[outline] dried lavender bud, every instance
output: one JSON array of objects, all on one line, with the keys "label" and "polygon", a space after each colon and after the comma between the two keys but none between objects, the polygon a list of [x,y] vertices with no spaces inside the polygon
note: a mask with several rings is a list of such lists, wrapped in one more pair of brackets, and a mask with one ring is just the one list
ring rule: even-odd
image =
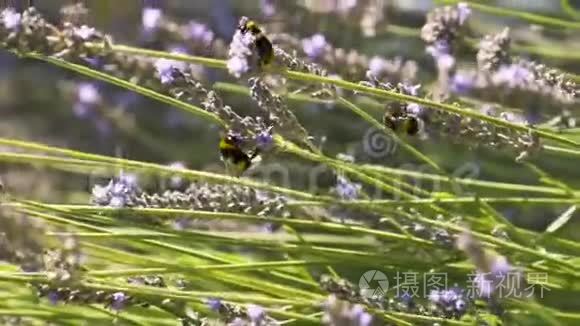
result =
[{"label": "dried lavender bud", "polygon": [[511,40],[509,34],[509,28],[505,28],[502,32],[494,35],[486,35],[481,41],[479,45],[479,50],[477,54],[477,62],[480,70],[489,71],[493,71],[502,65],[509,64],[511,60],[508,52]]},{"label": "dried lavender bud", "polygon": [[361,302],[361,298],[358,291],[352,283],[345,279],[337,279],[331,276],[327,275],[322,275],[320,279],[320,285],[323,290],[330,293],[334,295],[339,299],[348,301],[353,302]]},{"label": "dried lavender bud", "polygon": [[428,44],[433,44],[438,42],[442,42],[448,44],[452,44],[454,40],[458,35],[461,28],[471,14],[471,10],[466,3],[459,3],[455,6],[438,7],[428,13],[426,22],[421,31],[421,38]]},{"label": "dried lavender bud", "polygon": [[67,237],[63,239],[63,244],[62,248],[49,250],[45,250],[43,258],[47,277],[53,284],[62,284],[74,282],[78,278],[81,268],[82,257],[79,244],[78,239],[71,237]]},{"label": "dried lavender bud", "polygon": [[132,305],[143,305],[148,303],[141,300],[137,300],[133,297],[123,292],[108,292],[84,288],[64,287],[60,287],[53,284],[45,283],[37,283],[35,285],[38,297],[46,297],[54,304],[61,302],[65,304],[81,304],[85,305],[90,304],[101,304],[106,308],[118,311]]},{"label": "dried lavender bud", "polygon": [[255,118],[247,116],[242,118],[229,106],[224,104],[223,101],[215,91],[206,89],[203,84],[194,78],[190,74],[171,67],[169,80],[165,86],[169,94],[182,101],[198,103],[206,110],[217,115],[229,125],[230,129],[241,134],[245,138],[253,137],[267,130],[271,128],[265,124],[261,118]]},{"label": "dried lavender bud", "polygon": [[127,207],[173,208],[212,211],[245,213],[263,216],[274,216],[289,217],[290,213],[286,206],[287,199],[281,196],[243,186],[233,185],[217,185],[205,183],[194,183],[184,191],[168,191],[158,194],[150,194],[143,191],[135,185],[129,184],[121,179],[114,179],[106,186],[96,185],[93,190],[92,202],[99,206],[122,207]]},{"label": "dried lavender bud", "polygon": [[292,111],[288,107],[282,97],[274,93],[266,83],[260,78],[255,77],[249,79],[248,82],[250,86],[250,96],[257,102],[258,106],[267,117],[266,121],[268,125],[272,125],[275,131],[289,139],[297,140],[303,143],[308,143],[308,133],[306,130],[300,123]]},{"label": "dried lavender bud", "polygon": [[140,276],[130,277],[126,280],[130,284],[141,285],[145,285],[149,286],[162,288],[167,287],[167,286],[163,277],[158,275],[147,275],[145,276]]}]

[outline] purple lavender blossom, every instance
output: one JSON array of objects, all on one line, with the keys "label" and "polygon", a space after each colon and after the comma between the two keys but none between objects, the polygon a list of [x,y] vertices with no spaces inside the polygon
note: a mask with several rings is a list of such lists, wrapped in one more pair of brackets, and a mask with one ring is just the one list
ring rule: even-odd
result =
[{"label": "purple lavender blossom", "polygon": [[256,146],[259,151],[264,152],[271,150],[274,145],[274,140],[272,134],[271,128],[268,129],[263,131],[256,135]]},{"label": "purple lavender blossom", "polygon": [[230,74],[238,78],[250,71],[251,67],[251,60],[253,53],[252,48],[255,38],[251,33],[243,33],[239,30],[237,30],[233,37],[229,47],[228,56],[227,67]]},{"label": "purple lavender blossom", "polygon": [[451,54],[451,49],[449,44],[443,41],[439,41],[431,45],[426,48],[426,52],[430,54],[435,60],[437,65],[440,70],[448,70],[452,68],[455,64],[455,58]]},{"label": "purple lavender blossom", "polygon": [[264,309],[260,306],[252,304],[249,304],[246,309],[248,318],[255,324],[257,325],[261,324],[265,317],[265,313]]},{"label": "purple lavender blossom", "polygon": [[122,292],[116,292],[112,294],[112,300],[110,306],[112,309],[118,311],[123,309],[128,299],[128,297]]},{"label": "purple lavender blossom", "polygon": [[2,19],[2,23],[3,23],[5,28],[9,30],[15,30],[19,28],[22,16],[20,13],[16,12],[13,8],[10,7],[3,10],[1,15]]},{"label": "purple lavender blossom", "polygon": [[492,76],[492,83],[499,85],[505,85],[510,88],[522,88],[529,83],[533,82],[534,77],[533,72],[529,69],[518,64],[512,64],[508,65],[502,65]]},{"label": "purple lavender blossom", "polygon": [[[185,62],[168,59],[164,58],[160,58],[155,61],[154,65],[159,77],[162,84],[166,84],[171,83],[174,79],[174,69],[178,70],[183,71],[187,69],[187,65]],[[170,52],[173,53],[183,54],[182,50],[174,50]]]},{"label": "purple lavender blossom", "polygon": [[215,311],[219,311],[222,306],[221,300],[216,298],[211,298],[207,300],[206,303],[211,310]]},{"label": "purple lavender blossom", "polygon": [[305,38],[302,43],[303,50],[308,57],[313,60],[319,58],[324,55],[328,44],[323,34],[316,34],[309,38]]},{"label": "purple lavender blossom", "polygon": [[334,189],[341,199],[346,200],[353,200],[358,198],[359,192],[361,188],[360,184],[350,182],[346,177],[342,176],[337,176],[337,183]]},{"label": "purple lavender blossom", "polygon": [[101,206],[106,206],[118,208],[126,207],[132,200],[132,199],[138,191],[138,189],[135,183],[129,179],[123,178],[117,178],[116,180],[112,180],[105,186],[95,185],[92,190],[92,195],[91,199],[94,204]]},{"label": "purple lavender blossom", "polygon": [[157,8],[156,8],[147,7],[142,10],[142,25],[145,31],[151,31],[159,27],[163,14],[161,9]]}]

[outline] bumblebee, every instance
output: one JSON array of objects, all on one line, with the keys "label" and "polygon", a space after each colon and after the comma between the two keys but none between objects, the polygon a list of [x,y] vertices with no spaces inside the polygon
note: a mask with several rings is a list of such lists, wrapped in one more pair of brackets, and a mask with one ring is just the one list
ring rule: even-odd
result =
[{"label": "bumblebee", "polygon": [[256,51],[258,55],[259,61],[260,66],[266,66],[272,63],[274,59],[274,53],[273,46],[271,42],[266,36],[256,22],[247,18],[248,17],[241,17],[238,28],[242,34],[251,33],[255,39],[254,44]]},{"label": "bumblebee", "polygon": [[229,133],[222,137],[219,144],[219,149],[222,161],[223,161],[226,167],[226,172],[230,175],[238,177],[242,175],[245,171],[249,169],[254,159],[258,154],[258,150],[250,155],[246,154],[240,147],[242,139],[237,135]]},{"label": "bumblebee", "polygon": [[401,113],[392,114],[388,112],[383,116],[383,122],[386,127],[396,132],[403,132],[411,136],[417,135],[423,128],[423,121],[419,118],[415,116]]}]

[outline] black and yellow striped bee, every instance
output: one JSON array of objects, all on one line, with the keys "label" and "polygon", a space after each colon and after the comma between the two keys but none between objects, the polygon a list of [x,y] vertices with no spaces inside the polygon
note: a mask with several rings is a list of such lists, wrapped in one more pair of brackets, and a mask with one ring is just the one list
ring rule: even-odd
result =
[{"label": "black and yellow striped bee", "polygon": [[230,175],[238,177],[250,168],[254,159],[258,154],[257,150],[250,155],[246,154],[240,147],[242,141],[241,137],[232,133],[229,133],[222,137],[219,144],[219,149],[222,161],[223,161],[226,167],[226,172]]},{"label": "black and yellow striped bee", "polygon": [[251,20],[246,17],[241,17],[238,28],[242,34],[249,33],[253,35],[255,39],[254,44],[259,58],[259,62],[260,66],[266,66],[272,63],[274,59],[274,53],[273,46],[271,42],[266,36],[262,30],[255,21]]},{"label": "black and yellow striped bee", "polygon": [[383,122],[386,127],[396,132],[403,132],[411,136],[417,135],[423,128],[423,122],[420,118],[413,115],[409,115],[404,113],[398,112],[393,113],[387,112],[383,117]]}]

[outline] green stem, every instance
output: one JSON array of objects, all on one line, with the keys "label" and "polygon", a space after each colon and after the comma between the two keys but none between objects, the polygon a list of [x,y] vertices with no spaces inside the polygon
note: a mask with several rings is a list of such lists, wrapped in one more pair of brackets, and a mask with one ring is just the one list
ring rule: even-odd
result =
[{"label": "green stem", "polygon": [[438,0],[441,2],[451,4],[462,2],[467,2],[471,8],[486,13],[499,16],[519,18],[520,19],[525,20],[531,23],[550,27],[576,29],[580,29],[580,23],[571,21],[564,20],[557,18],[539,15],[537,14],[515,10],[494,6],[462,0]]}]

